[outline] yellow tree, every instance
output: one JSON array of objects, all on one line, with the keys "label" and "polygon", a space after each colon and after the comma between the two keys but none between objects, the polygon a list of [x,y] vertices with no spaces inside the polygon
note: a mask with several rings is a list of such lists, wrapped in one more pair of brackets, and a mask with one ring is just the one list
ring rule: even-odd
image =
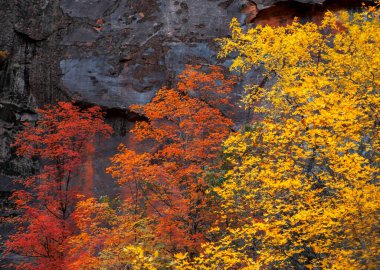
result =
[{"label": "yellow tree", "polygon": [[[246,89],[245,104],[263,117],[259,123],[255,123],[230,136],[225,143],[225,155],[232,168],[226,175],[226,182],[211,191],[221,198],[220,219],[211,231],[219,240],[203,245],[203,254],[190,261],[185,254],[177,254],[178,269],[378,269],[380,244],[379,231],[380,192],[378,179],[379,169],[380,39],[380,24],[379,9],[372,7],[363,12],[355,14],[341,13],[337,15],[328,12],[319,26],[313,23],[300,24],[296,21],[291,25],[283,27],[258,26],[243,32],[236,19],[231,22],[232,37],[219,40],[222,45],[220,56],[224,57],[233,52],[237,55],[230,68],[245,73],[257,65],[266,69],[264,83],[248,85]],[[265,87],[265,81],[273,81],[270,86]]]}]

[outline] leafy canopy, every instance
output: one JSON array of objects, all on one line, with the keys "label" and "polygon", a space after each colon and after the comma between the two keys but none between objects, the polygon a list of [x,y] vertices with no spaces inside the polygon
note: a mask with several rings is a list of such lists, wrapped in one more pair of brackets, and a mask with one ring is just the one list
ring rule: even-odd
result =
[{"label": "leafy canopy", "polygon": [[252,108],[264,120],[252,124],[229,137],[224,144],[226,157],[232,167],[226,175],[226,182],[213,190],[223,200],[219,212],[223,218],[216,221],[212,230],[219,240],[203,244],[203,254],[191,260],[184,254],[177,255],[179,269],[295,269],[379,269],[378,253],[380,248],[379,227],[380,191],[378,179],[379,166],[380,42],[380,16],[378,8],[371,7],[363,13],[334,15],[328,12],[319,26],[313,23],[300,24],[296,19],[293,24],[283,27],[258,26],[243,32],[235,18],[231,23],[232,37],[221,39],[221,58],[231,54],[237,55],[230,68],[244,73],[256,66],[264,66],[265,71],[263,83],[247,85],[245,103],[247,108]]},{"label": "leafy canopy", "polygon": [[[123,202],[114,210],[107,205],[90,199],[79,204],[74,214],[77,225],[80,229],[80,234],[71,238],[73,246],[70,253],[73,258],[72,269],[166,269],[170,266],[174,254],[180,251],[187,251],[195,254],[199,252],[200,244],[205,241],[207,229],[215,216],[205,191],[210,187],[210,178],[218,174],[221,163],[219,156],[222,149],[222,143],[228,136],[232,123],[216,106],[230,106],[228,95],[236,82],[235,78],[227,78],[219,67],[211,67],[205,71],[200,67],[188,66],[178,77],[178,83],[173,89],[161,88],[149,104],[132,106],[133,110],[146,117],[147,121],[137,122],[132,132],[136,145],[142,146],[139,151],[120,144],[118,153],[111,158],[112,165],[107,170],[118,182],[124,190]],[[149,151],[141,151],[145,143],[151,146]]]},{"label": "leafy canopy", "polygon": [[5,244],[6,248],[6,255],[12,252],[28,258],[16,266],[16,269],[42,269],[46,270],[53,269],[67,269],[66,265],[67,239],[74,233],[75,227],[72,220],[71,215],[77,202],[78,188],[84,178],[82,166],[93,151],[93,142],[97,136],[108,137],[112,132],[112,128],[103,121],[104,116],[99,107],[95,107],[83,110],[71,103],[60,102],[55,106],[50,106],[37,110],[39,118],[35,125],[27,123],[23,131],[18,134],[15,143],[18,155],[31,159],[38,159],[42,165],[38,172],[19,181],[25,188],[14,192],[12,196],[18,209],[22,210],[22,216],[15,219],[17,226],[17,231],[11,235]]}]

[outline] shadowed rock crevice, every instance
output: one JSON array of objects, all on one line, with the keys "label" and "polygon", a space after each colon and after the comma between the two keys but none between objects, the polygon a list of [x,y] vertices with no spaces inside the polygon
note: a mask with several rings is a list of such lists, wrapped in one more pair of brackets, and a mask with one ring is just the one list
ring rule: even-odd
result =
[{"label": "shadowed rock crevice", "polygon": [[242,6],[241,11],[244,16],[244,20],[243,24],[251,24],[249,23],[265,25],[267,24],[274,26],[285,25],[291,23],[296,16],[304,22],[310,21],[319,22],[323,18],[323,14],[328,11],[336,12],[342,10],[357,10],[361,8],[363,2],[372,3],[373,1],[343,0],[333,0],[311,1],[278,1],[278,3],[273,3],[269,8],[267,3],[266,6],[262,3],[267,1],[246,1]]}]

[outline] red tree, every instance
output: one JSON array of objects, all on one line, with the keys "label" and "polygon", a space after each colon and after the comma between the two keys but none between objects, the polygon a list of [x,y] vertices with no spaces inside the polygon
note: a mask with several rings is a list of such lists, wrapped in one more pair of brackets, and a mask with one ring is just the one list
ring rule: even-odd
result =
[{"label": "red tree", "polygon": [[28,257],[27,261],[16,265],[17,269],[66,269],[65,264],[66,240],[73,233],[74,227],[70,216],[77,201],[78,189],[83,172],[81,167],[84,163],[87,155],[94,151],[93,142],[98,137],[108,137],[112,132],[111,127],[103,122],[103,114],[98,106],[84,110],[70,103],[59,102],[57,106],[51,106],[38,110],[40,118],[35,125],[27,124],[22,132],[17,136],[15,144],[17,148],[17,154],[29,158],[39,158],[42,165],[39,172],[20,181],[25,186],[25,190],[17,190],[12,196],[17,206],[23,210],[23,216],[17,220],[19,226],[17,232],[10,237],[6,244],[7,253],[13,252]]},{"label": "red tree", "polygon": [[175,252],[179,250],[196,251],[204,239],[204,231],[212,216],[207,204],[205,191],[209,185],[207,176],[213,173],[220,165],[218,158],[223,140],[227,137],[233,122],[224,116],[215,106],[229,103],[227,97],[236,82],[235,78],[226,78],[222,72],[221,68],[213,67],[206,73],[201,71],[199,67],[189,67],[179,76],[179,84],[173,89],[162,88],[149,104],[142,106],[133,106],[132,109],[148,118],[147,122],[138,122],[132,131],[136,139],[141,142],[151,141],[154,145],[150,152],[138,153],[121,145],[119,153],[112,158],[113,165],[109,168],[109,172],[122,184],[128,189],[127,201],[136,213],[143,213],[147,216],[154,219],[157,225],[155,231],[158,241],[162,241],[170,252]]}]

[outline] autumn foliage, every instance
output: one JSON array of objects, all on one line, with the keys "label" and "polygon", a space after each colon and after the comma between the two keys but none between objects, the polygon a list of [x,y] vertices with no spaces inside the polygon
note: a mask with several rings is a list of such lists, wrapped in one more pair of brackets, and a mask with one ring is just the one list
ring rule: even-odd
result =
[{"label": "autumn foliage", "polygon": [[208,186],[206,174],[211,173],[221,165],[218,156],[221,149],[221,142],[228,136],[232,121],[221,114],[215,106],[217,102],[227,104],[228,100],[224,96],[233,89],[234,80],[225,78],[220,68],[212,67],[209,73],[200,72],[200,67],[188,67],[179,77],[179,82],[176,88],[172,89],[162,88],[149,104],[142,106],[133,106],[133,110],[147,117],[149,121],[137,123],[132,132],[138,141],[154,141],[154,147],[150,152],[138,153],[120,145],[120,153],[112,158],[113,166],[109,167],[109,172],[130,191],[127,199],[137,213],[145,213],[157,222],[156,234],[158,239],[165,244],[167,249],[173,252],[181,250],[195,251],[204,239],[203,235],[205,227],[210,218],[204,192]]},{"label": "autumn foliage", "polygon": [[93,143],[97,136],[108,137],[112,131],[111,127],[104,123],[102,113],[99,107],[95,107],[84,110],[70,103],[61,102],[57,105],[38,110],[40,118],[35,125],[28,124],[22,132],[18,134],[15,144],[17,148],[17,154],[32,159],[36,158],[40,160],[41,166],[39,172],[19,181],[26,189],[13,192],[12,196],[18,208],[23,211],[22,217],[16,220],[19,229],[6,243],[7,252],[12,252],[27,257],[26,262],[17,265],[17,269],[66,269],[65,255],[67,250],[66,242],[68,237],[73,234],[75,228],[71,218],[71,214],[75,207],[82,173],[81,168],[89,152],[93,151]]},{"label": "autumn foliage", "polygon": [[81,110],[70,103],[64,103],[38,111],[41,117],[36,126],[29,125],[17,138],[18,153],[29,158],[38,157],[43,165],[38,173],[23,180],[26,189],[14,193],[15,202],[24,212],[17,232],[6,243],[8,251],[35,258],[19,265],[18,269],[150,269],[362,269],[379,269],[380,229],[379,149],[380,97],[380,16],[378,7],[369,7],[358,13],[326,13],[322,22],[301,24],[296,20],[290,25],[278,27],[258,26],[243,30],[235,18],[231,23],[231,37],[217,40],[221,46],[219,57],[233,57],[230,68],[233,72],[245,75],[258,67],[262,70],[262,81],[245,85],[244,104],[256,117],[238,130],[227,116],[233,105],[233,92],[238,79],[234,76],[228,77],[221,67],[188,66],[177,78],[177,84],[172,88],[162,87],[150,102],[144,105],[133,105],[130,109],[146,120],[136,123],[131,132],[134,144],[120,145],[107,171],[118,183],[123,191],[121,198],[95,197],[80,195],[77,189],[83,174],[82,165],[93,150],[91,146],[97,136],[108,137],[112,130],[104,122],[99,108]]},{"label": "autumn foliage", "polygon": [[246,90],[245,104],[263,117],[262,121],[250,124],[228,138],[224,143],[226,159],[232,167],[225,175],[227,181],[212,190],[223,199],[219,211],[222,218],[216,221],[210,231],[220,239],[202,245],[203,253],[192,259],[185,254],[178,254],[178,269],[378,269],[380,244],[379,231],[380,192],[379,185],[379,156],[380,22],[379,11],[374,7],[353,16],[347,13],[333,14],[328,12],[320,26],[313,23],[301,24],[296,21],[289,26],[273,28],[259,26],[244,32],[235,19],[231,22],[232,37],[220,40],[223,47],[219,55],[223,57],[233,52],[237,55],[230,68],[245,73],[255,66],[262,65],[266,71],[263,83],[247,85]]},{"label": "autumn foliage", "polygon": [[129,205],[103,198],[100,201],[94,198],[89,198],[81,200],[78,204],[72,216],[79,231],[79,232],[68,239],[70,247],[67,257],[69,262],[66,269],[158,269],[160,266],[169,264],[170,258],[165,251],[163,246],[155,243],[154,228],[150,219],[140,214],[135,214],[129,210]]},{"label": "autumn foliage", "polygon": [[[108,269],[119,269],[130,266],[134,269],[156,269],[165,265],[169,266],[175,254],[180,251],[197,253],[201,243],[205,241],[205,233],[214,216],[207,198],[206,190],[210,186],[209,177],[218,174],[221,163],[219,156],[222,142],[229,134],[232,121],[224,116],[216,106],[229,103],[227,94],[234,88],[235,78],[228,79],[223,74],[221,68],[212,67],[206,72],[201,71],[200,67],[188,67],[179,77],[179,82],[174,89],[161,88],[149,104],[131,107],[134,111],[145,116],[149,121],[138,122],[132,132],[136,143],[151,143],[151,150],[143,152],[130,149],[123,145],[119,145],[119,153],[111,158],[112,164],[108,171],[126,191],[121,205],[112,209],[108,204],[90,200],[82,202],[74,214],[80,218],[76,219],[81,230],[81,235],[71,238],[76,247],[71,254],[81,254],[75,264],[76,269],[95,269],[107,265]],[[110,213],[113,218],[105,218],[105,213]],[[107,211],[98,211],[97,208],[110,209]],[[83,221],[92,221],[87,225],[83,225]]]}]

